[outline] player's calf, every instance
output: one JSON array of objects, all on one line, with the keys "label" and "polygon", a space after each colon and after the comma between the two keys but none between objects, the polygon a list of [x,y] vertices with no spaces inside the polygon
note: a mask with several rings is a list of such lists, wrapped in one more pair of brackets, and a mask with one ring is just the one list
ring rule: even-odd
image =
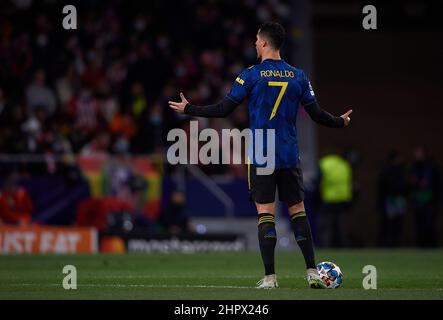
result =
[{"label": "player's calf", "polygon": [[311,231],[309,223],[305,211],[301,211],[291,215],[291,219],[294,232],[295,239],[301,250],[305,260],[306,268],[311,269],[309,268],[315,269],[316,267],[314,255],[313,243]]},{"label": "player's calf", "polygon": [[277,236],[275,226],[275,219],[273,214],[267,213],[259,214],[258,227],[258,237],[260,249],[261,254],[265,270],[265,274],[266,276],[275,274],[275,267],[274,254],[277,240]]}]

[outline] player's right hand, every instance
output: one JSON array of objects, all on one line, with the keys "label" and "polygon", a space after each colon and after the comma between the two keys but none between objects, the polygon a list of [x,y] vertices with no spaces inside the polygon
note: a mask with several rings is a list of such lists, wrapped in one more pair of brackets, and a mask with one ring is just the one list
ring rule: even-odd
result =
[{"label": "player's right hand", "polygon": [[340,116],[340,117],[344,119],[344,126],[348,126],[351,120],[352,119],[348,116],[353,112],[352,108],[351,110],[348,110],[347,112]]}]

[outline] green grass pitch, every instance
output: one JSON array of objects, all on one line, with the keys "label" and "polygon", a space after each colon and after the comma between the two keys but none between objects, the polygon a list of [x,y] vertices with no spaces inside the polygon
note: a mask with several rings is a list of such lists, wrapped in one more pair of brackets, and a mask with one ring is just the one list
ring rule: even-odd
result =
[{"label": "green grass pitch", "polygon": [[[357,249],[353,250],[317,250],[317,261],[333,261],[341,267],[345,277],[342,288],[334,290],[315,290],[307,288],[303,260],[300,252],[276,252],[276,268],[280,288],[273,290],[258,290],[253,287],[262,275],[261,259],[258,252],[235,253],[161,254],[131,254],[111,255],[107,254],[87,255],[26,255],[0,256],[0,299],[165,299],[169,300],[192,299],[212,300],[223,299],[256,299],[260,300],[279,299],[443,299],[443,250],[368,250]],[[369,264],[376,266],[378,277],[378,290],[363,290],[362,285],[363,275],[362,267]],[[63,275],[62,268],[69,263],[77,268],[77,290],[64,290],[62,286]]]}]

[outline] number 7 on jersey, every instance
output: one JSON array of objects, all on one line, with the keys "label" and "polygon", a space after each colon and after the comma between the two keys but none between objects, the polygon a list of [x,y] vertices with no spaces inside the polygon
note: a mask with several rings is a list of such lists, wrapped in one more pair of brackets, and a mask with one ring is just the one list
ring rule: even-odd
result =
[{"label": "number 7 on jersey", "polygon": [[281,102],[283,96],[287,88],[288,84],[288,82],[269,81],[268,84],[270,86],[277,86],[281,87],[281,89],[273,107],[269,120],[273,119]]}]

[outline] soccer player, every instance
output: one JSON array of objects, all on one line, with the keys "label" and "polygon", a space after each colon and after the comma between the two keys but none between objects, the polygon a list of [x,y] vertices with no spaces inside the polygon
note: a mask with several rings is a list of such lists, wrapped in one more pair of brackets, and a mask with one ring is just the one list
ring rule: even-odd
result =
[{"label": "soccer player", "polygon": [[310,288],[324,288],[324,284],[316,268],[311,230],[304,205],[304,189],[297,141],[296,122],[298,107],[302,104],[312,120],[322,125],[334,128],[340,128],[349,125],[351,109],[337,118],[319,107],[308,78],[303,71],[288,64],[280,56],[280,49],[284,43],[285,31],[280,24],[273,22],[265,22],[258,30],[255,43],[257,55],[262,62],[243,71],[236,79],[230,91],[222,101],[216,104],[204,106],[197,106],[190,104],[181,92],[181,102],[169,101],[169,106],[177,112],[199,117],[226,117],[247,98],[249,98],[249,123],[251,130],[260,129],[275,129],[275,169],[271,175],[257,175],[258,164],[253,158],[248,168],[249,191],[251,199],[255,202],[258,214],[258,235],[260,250],[266,275],[257,284],[257,288],[269,289],[278,287],[274,264],[274,253],[277,240],[275,225],[275,203],[276,189],[278,189],[279,200],[287,204],[293,227],[295,238],[303,254],[307,270],[307,278]]}]

